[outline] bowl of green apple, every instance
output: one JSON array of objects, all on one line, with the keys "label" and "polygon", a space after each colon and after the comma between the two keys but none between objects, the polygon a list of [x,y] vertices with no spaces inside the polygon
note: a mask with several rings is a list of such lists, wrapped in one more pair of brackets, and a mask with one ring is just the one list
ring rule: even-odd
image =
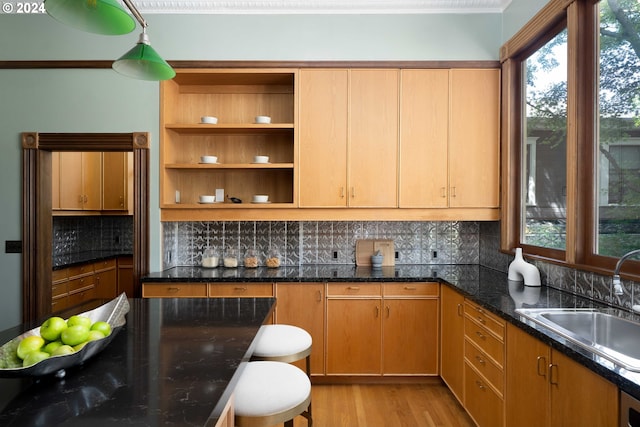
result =
[{"label": "bowl of green apple", "polygon": [[125,316],[130,309],[127,295],[123,293],[116,298],[92,310],[77,314],[65,319],[58,316],[50,316],[38,327],[25,332],[4,344],[0,348],[0,377],[42,376],[52,374],[60,378],[66,376],[66,369],[83,363],[103,350],[126,323]]}]

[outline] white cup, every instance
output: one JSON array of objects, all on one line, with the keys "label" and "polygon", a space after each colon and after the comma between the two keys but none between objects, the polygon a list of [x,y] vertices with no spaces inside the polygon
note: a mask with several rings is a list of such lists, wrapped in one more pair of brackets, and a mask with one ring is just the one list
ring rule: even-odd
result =
[{"label": "white cup", "polygon": [[200,159],[201,163],[213,163],[213,164],[217,163],[218,158],[217,157],[217,156],[206,155],[201,157]]},{"label": "white cup", "polygon": [[199,198],[200,203],[214,203],[215,201],[215,196],[213,195],[200,195]]},{"label": "white cup", "polygon": [[260,124],[266,124],[271,123],[271,117],[269,116],[256,116],[255,119],[255,123]]},{"label": "white cup", "polygon": [[254,195],[252,201],[255,203],[264,203],[268,202],[268,195]]},{"label": "white cup", "polygon": [[254,156],[254,163],[268,163],[269,161],[269,156]]},{"label": "white cup", "polygon": [[217,124],[218,120],[218,118],[213,116],[202,116],[201,119],[201,123],[208,124]]}]

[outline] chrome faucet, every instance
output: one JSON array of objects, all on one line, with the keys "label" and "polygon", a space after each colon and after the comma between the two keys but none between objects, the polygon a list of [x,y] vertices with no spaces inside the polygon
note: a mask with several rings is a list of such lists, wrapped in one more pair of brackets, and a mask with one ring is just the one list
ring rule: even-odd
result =
[{"label": "chrome faucet", "polygon": [[615,295],[623,295],[624,292],[619,274],[622,265],[627,259],[636,254],[640,254],[640,249],[636,249],[629,252],[623,255],[618,261],[615,268],[613,276],[612,283]]}]

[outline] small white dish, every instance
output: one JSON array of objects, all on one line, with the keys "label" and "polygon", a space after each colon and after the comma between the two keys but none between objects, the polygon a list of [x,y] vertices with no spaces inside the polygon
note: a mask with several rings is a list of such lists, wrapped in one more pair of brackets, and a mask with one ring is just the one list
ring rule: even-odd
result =
[{"label": "small white dish", "polygon": [[200,161],[201,163],[212,164],[213,164],[217,163],[218,159],[217,156],[212,156],[209,155],[205,156],[201,156]]},{"label": "small white dish", "polygon": [[260,124],[267,124],[271,123],[271,117],[269,116],[256,116],[255,119],[255,123]]},{"label": "small white dish", "polygon": [[264,164],[269,163],[269,156],[254,156],[254,160],[253,163],[260,164]]},{"label": "small white dish", "polygon": [[254,195],[252,199],[252,202],[255,203],[268,203],[268,200],[269,196],[267,195]]},{"label": "small white dish", "polygon": [[201,119],[201,123],[204,124],[217,124],[218,122],[218,118],[213,116],[202,116]]},{"label": "small white dish", "polygon": [[215,203],[215,196],[213,195],[202,195],[200,196],[199,197],[199,202],[202,203],[208,204],[209,203]]}]

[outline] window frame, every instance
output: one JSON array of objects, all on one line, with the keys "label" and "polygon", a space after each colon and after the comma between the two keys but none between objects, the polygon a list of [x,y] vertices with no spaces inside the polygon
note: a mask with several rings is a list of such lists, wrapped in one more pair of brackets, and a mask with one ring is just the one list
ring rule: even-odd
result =
[{"label": "window frame", "polygon": [[[594,254],[598,226],[596,217],[598,184],[597,174],[593,173],[599,158],[594,142],[598,137],[598,85],[599,0],[552,0],[517,33],[501,47],[500,58],[502,73],[502,172],[501,177],[502,185],[501,236],[500,249],[506,253],[513,253],[516,247],[520,247],[530,257],[566,266],[599,273],[610,274],[614,269],[618,258]],[[567,28],[568,37],[567,114],[567,200],[566,249],[560,250],[522,244],[520,233],[521,209],[521,163],[523,131],[521,117],[524,94],[522,64],[534,52],[563,29]],[[640,261],[630,260],[623,265],[624,276],[636,280],[640,279]]]}]

